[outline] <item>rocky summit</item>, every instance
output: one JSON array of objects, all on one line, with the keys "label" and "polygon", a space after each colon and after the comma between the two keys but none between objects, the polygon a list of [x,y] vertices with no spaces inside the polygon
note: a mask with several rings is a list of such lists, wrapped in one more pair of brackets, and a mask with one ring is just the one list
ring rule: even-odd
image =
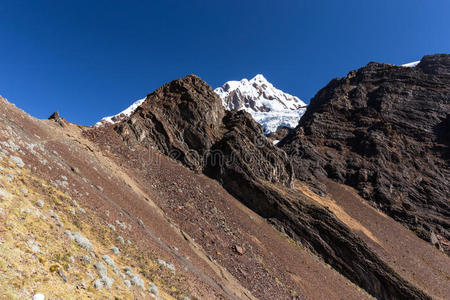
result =
[{"label": "rocky summit", "polygon": [[[8,298],[34,298],[198,299],[446,299],[450,293],[449,223],[450,55],[428,55],[416,65],[404,66],[372,63],[339,79],[334,79],[315,96],[295,128],[281,127],[267,136],[267,129],[246,109],[224,107],[223,98],[198,76],[190,75],[167,83],[117,116],[104,119],[99,125],[90,127],[73,124],[56,113],[48,120],[36,120],[1,97],[0,105],[0,293]],[[257,75],[252,88],[270,87]],[[254,100],[254,106],[264,112],[261,102]],[[266,89],[260,96],[271,98]]]},{"label": "rocky summit", "polygon": [[149,95],[141,105],[128,118],[114,126],[114,130],[121,136],[128,146],[133,147],[138,145],[145,148],[156,148],[165,154],[176,159],[183,161],[185,165],[194,170],[202,169],[201,161],[203,157],[222,133],[222,121],[225,111],[218,96],[212,91],[211,87],[195,75],[190,75],[184,78],[170,82]]}]

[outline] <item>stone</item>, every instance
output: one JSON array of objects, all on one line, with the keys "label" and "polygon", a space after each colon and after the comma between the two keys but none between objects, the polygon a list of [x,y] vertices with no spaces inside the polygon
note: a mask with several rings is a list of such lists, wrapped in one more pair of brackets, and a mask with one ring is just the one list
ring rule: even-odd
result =
[{"label": "stone", "polygon": [[60,269],[59,268],[57,272],[58,274],[62,279],[64,282],[67,282],[67,278],[64,272]]},{"label": "stone", "polygon": [[244,250],[241,246],[235,245],[234,248],[235,252],[241,255],[245,254],[244,253]]},{"label": "stone", "polygon": [[48,119],[53,121],[60,125],[61,127],[65,127],[64,119],[60,117],[60,115],[58,111],[55,111],[53,114],[48,117]]},{"label": "stone", "polygon": [[442,250],[441,244],[440,243],[435,233],[433,232],[435,231],[431,231],[430,234],[430,240],[431,244],[435,246],[437,249]]},{"label": "stone", "polygon": [[45,296],[42,294],[35,294],[32,299],[33,300],[45,300]]}]

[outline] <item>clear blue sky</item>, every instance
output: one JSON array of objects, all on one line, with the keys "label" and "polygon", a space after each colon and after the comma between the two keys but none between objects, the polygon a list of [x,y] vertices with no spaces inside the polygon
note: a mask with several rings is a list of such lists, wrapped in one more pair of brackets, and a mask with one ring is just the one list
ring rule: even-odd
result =
[{"label": "clear blue sky", "polygon": [[187,0],[149,1],[86,1],[82,0],[62,1],[0,1],[0,94],[35,117],[45,118],[58,109],[69,121],[89,125],[106,115],[115,114],[164,83],[191,73],[197,74],[214,87],[222,85],[225,81],[251,77],[260,72],[278,88],[300,97],[306,102],[332,78],[344,76],[349,70],[361,67],[370,61],[377,61],[398,64],[418,60],[425,54],[450,52],[450,1],[416,0],[400,1],[396,0],[314,1],[299,0],[259,1],[191,1]]}]

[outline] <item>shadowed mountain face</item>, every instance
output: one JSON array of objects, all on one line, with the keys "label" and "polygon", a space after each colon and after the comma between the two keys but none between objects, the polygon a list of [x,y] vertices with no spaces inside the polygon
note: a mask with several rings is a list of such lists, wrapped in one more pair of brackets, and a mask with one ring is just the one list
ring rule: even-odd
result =
[{"label": "shadowed mountain face", "polygon": [[219,98],[208,85],[195,75],[190,75],[184,78],[170,82],[148,95],[145,101],[135,110],[131,116],[115,126],[115,129],[131,147],[138,145],[158,149],[165,154],[181,161],[192,170],[201,170],[202,166],[200,164],[202,158],[221,134],[222,117],[226,114]]},{"label": "shadowed mountain face", "polygon": [[422,238],[433,243],[436,247],[444,249],[447,253],[450,249],[450,190],[450,148],[450,55],[430,55],[423,58],[417,67],[411,68],[375,63],[371,63],[356,71],[352,71],[343,79],[334,79],[314,97],[296,129],[278,144],[292,159],[297,178],[309,183],[323,192],[327,190],[319,183],[326,177],[351,186],[358,190],[360,195],[372,204],[417,233]]},{"label": "shadowed mountain face", "polygon": [[265,137],[261,126],[253,120],[246,111],[224,111],[217,97],[208,85],[195,76],[191,75],[167,84],[148,96],[145,102],[127,119],[113,126],[113,129],[128,146],[139,152],[146,148],[155,148],[177,160],[191,169],[202,172],[221,183],[228,192],[267,220],[279,230],[304,247],[321,257],[342,274],[377,298],[388,299],[427,299],[427,295],[402,277],[379,257],[373,250],[329,210],[318,204],[295,187],[295,179],[291,160],[285,152],[275,146]]}]

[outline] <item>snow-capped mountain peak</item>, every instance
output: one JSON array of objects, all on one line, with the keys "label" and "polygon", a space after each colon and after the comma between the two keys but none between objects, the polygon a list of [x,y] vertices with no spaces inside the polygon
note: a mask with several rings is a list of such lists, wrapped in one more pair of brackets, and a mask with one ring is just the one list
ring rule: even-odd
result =
[{"label": "snow-capped mountain peak", "polygon": [[220,97],[225,108],[229,110],[236,109],[238,110],[243,109],[249,112],[253,117],[257,121],[262,125],[266,133],[275,131],[280,126],[284,126],[294,128],[305,111],[306,104],[297,97],[284,92],[276,88],[261,74],[257,74],[256,76],[249,80],[245,78],[239,81],[228,81],[221,87],[214,90]]}]

